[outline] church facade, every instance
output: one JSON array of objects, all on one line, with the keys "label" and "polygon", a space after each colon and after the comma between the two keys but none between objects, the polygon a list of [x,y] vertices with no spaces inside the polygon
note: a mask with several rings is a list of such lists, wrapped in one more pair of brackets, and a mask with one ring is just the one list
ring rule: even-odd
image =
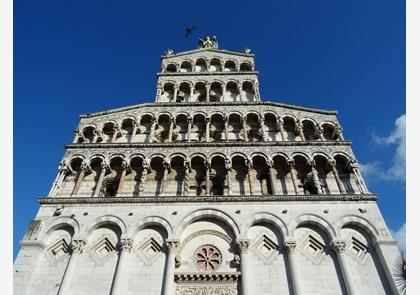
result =
[{"label": "church facade", "polygon": [[225,295],[320,294],[398,294],[393,268],[400,254],[376,203],[378,196],[370,193],[363,180],[350,141],[345,140],[335,112],[261,100],[254,55],[246,47],[242,53],[219,49],[216,37],[200,40],[199,49],[178,53],[168,50],[162,57],[155,102],[81,115],[73,143],[65,145],[66,151],[59,165],[57,176],[47,197],[39,198],[40,208],[20,243],[21,248],[14,265],[14,291],[15,295],[32,294],[88,295],[95,294],[129,295],[142,294],[187,295],[221,294]]}]

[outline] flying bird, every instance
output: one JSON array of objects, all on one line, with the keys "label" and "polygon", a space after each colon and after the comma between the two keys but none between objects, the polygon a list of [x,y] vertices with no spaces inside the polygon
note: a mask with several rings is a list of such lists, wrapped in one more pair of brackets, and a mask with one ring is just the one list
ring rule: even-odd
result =
[{"label": "flying bird", "polygon": [[196,26],[195,25],[193,26],[187,27],[185,30],[185,38],[186,38],[195,30]]}]

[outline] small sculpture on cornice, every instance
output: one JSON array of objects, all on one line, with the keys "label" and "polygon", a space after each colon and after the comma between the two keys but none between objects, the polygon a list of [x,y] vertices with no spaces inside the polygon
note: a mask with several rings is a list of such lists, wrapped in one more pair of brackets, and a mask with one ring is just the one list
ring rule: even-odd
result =
[{"label": "small sculpture on cornice", "polygon": [[174,51],[170,48],[168,48],[165,52],[165,56],[169,56],[173,55]]},{"label": "small sculpture on cornice", "polygon": [[245,46],[243,50],[244,53],[249,54],[250,54],[251,50],[251,49]]}]

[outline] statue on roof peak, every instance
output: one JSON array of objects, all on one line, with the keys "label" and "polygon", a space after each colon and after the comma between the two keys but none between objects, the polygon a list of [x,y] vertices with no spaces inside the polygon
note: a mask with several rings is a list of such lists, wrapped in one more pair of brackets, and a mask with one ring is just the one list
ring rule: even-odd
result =
[{"label": "statue on roof peak", "polygon": [[214,34],[212,38],[209,37],[211,36],[206,36],[204,39],[204,40],[201,38],[197,38],[199,39],[198,43],[198,47],[199,49],[204,48],[218,48],[218,41],[216,36]]}]

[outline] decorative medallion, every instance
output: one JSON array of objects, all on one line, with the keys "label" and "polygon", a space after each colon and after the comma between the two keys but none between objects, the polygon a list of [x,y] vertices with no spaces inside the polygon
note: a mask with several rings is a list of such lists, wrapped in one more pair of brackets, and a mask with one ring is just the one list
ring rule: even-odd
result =
[{"label": "decorative medallion", "polygon": [[222,256],[220,252],[215,246],[211,245],[204,245],[199,247],[196,251],[194,256],[195,264],[198,270],[203,271],[211,272],[216,270],[220,267],[222,260]]}]

